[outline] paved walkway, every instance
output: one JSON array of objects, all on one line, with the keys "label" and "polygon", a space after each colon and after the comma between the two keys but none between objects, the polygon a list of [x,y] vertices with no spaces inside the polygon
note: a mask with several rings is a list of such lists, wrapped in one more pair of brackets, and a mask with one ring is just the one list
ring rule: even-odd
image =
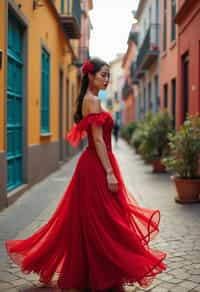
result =
[{"label": "paved walkway", "polygon": [[[145,164],[124,141],[120,140],[119,145],[113,147],[128,189],[133,193],[141,205],[154,209],[159,208],[161,211],[161,217],[160,234],[152,244],[153,247],[161,249],[169,254],[166,262],[168,265],[168,270],[158,276],[151,287],[145,290],[138,287],[127,287],[127,291],[136,292],[146,291],[157,292],[196,292],[200,291],[200,204],[188,205],[179,205],[174,202],[175,191],[174,187],[167,174],[156,175],[151,173],[151,166]],[[47,178],[30,189],[19,199],[11,206],[0,213],[0,292],[12,292],[16,291],[31,292],[52,292],[56,289],[40,288],[37,275],[24,275],[19,270],[7,257],[5,251],[3,243],[6,238],[23,238],[29,235],[40,226],[44,224],[51,215],[63,193],[69,181],[76,163],[78,155]]]}]

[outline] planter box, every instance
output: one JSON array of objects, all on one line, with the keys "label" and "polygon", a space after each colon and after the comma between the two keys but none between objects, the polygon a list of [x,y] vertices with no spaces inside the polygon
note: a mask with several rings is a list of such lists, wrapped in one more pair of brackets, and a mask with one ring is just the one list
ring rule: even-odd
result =
[{"label": "planter box", "polygon": [[171,178],[172,178],[175,183],[177,192],[177,196],[175,199],[176,202],[181,203],[195,203],[200,202],[200,179],[184,179],[172,176]]}]

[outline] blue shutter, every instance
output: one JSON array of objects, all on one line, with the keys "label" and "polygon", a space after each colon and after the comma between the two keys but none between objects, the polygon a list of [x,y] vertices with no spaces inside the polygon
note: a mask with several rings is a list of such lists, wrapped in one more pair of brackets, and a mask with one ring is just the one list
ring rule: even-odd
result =
[{"label": "blue shutter", "polygon": [[15,16],[9,12],[8,21],[8,30],[7,65],[7,91],[6,89],[7,97],[7,120],[6,124],[7,132],[7,147],[6,151],[7,155],[7,190],[10,191],[18,186],[22,184],[22,161],[23,157],[22,144],[22,137],[23,131],[22,122],[23,94],[22,90],[23,86],[23,29]]},{"label": "blue shutter", "polygon": [[43,47],[42,49],[42,55],[41,74],[41,133],[48,133],[49,131],[49,104],[50,86],[50,59],[49,55],[45,49]]}]

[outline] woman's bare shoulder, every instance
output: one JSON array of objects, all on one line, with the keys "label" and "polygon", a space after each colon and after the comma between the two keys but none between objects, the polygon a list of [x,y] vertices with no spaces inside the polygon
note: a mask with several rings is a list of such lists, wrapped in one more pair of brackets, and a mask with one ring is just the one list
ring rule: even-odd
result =
[{"label": "woman's bare shoulder", "polygon": [[85,96],[83,102],[82,106],[82,110],[83,116],[85,116],[91,113],[98,113],[102,111],[101,104],[101,102],[99,98],[95,96]]}]

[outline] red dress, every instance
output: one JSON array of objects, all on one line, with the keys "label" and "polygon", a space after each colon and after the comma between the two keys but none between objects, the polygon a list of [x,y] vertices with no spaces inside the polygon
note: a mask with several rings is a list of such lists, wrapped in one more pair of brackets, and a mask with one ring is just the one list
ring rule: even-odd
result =
[{"label": "red dress", "polygon": [[[39,274],[41,282],[61,288],[89,288],[93,291],[106,289],[113,286],[118,286],[128,283],[138,283],[143,287],[149,286],[156,275],[160,273],[166,269],[166,264],[162,261],[167,257],[165,253],[158,250],[150,249],[149,242],[159,231],[160,210],[151,210],[140,207],[137,203],[128,193],[121,176],[119,168],[111,147],[111,133],[113,125],[112,116],[107,112],[90,114],[82,119],[81,122],[72,127],[67,137],[68,141],[76,147],[87,132],[88,138],[88,145],[80,157],[73,175],[55,211],[47,223],[41,227],[32,235],[26,239],[10,240],[5,241],[8,254],[15,263],[19,265],[24,273],[34,272]],[[119,183],[118,193],[113,193],[108,189],[105,171],[96,153],[90,126],[94,124],[102,125],[104,139],[112,166]]]}]

